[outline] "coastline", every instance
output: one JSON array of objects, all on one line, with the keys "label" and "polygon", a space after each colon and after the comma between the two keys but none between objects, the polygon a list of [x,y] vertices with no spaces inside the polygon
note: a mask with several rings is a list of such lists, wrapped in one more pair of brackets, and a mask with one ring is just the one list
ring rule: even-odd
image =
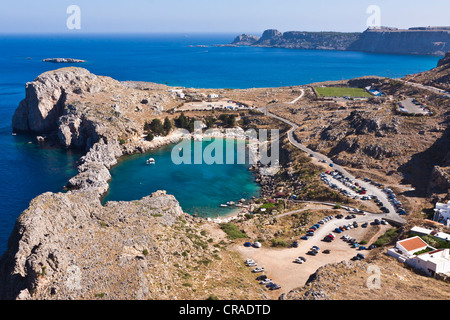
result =
[{"label": "coastline", "polygon": [[[184,130],[176,129],[166,136],[160,136],[156,137],[151,141],[142,140],[141,142],[145,144],[145,147],[140,150],[135,149],[134,152],[128,152],[117,158],[117,163],[110,167],[109,170],[118,165],[122,161],[126,160],[128,155],[129,156],[136,154],[146,154],[169,145],[174,145],[184,139],[199,141],[214,139],[226,139],[244,141],[252,141],[257,142],[257,139],[252,139],[247,136],[242,128],[216,128],[208,132],[199,134],[198,132],[190,133],[186,133]],[[227,208],[232,208],[232,211],[225,214],[220,214],[219,218],[206,217],[202,219],[209,221],[220,222],[232,220],[248,212],[247,208],[232,205]],[[112,177],[108,181],[108,188],[104,194],[102,194],[100,200],[103,205],[105,205],[109,202],[114,202],[115,200],[104,201],[105,197],[107,197],[110,190],[109,188]],[[254,183],[260,186],[259,182],[254,179]],[[246,199],[247,202],[252,199]]]}]

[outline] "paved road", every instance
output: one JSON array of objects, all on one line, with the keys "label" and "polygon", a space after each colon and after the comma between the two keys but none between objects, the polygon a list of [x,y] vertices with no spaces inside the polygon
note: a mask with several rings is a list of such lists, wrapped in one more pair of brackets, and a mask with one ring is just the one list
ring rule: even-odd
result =
[{"label": "paved road", "polygon": [[[366,188],[368,194],[376,195],[378,198],[389,211],[389,214],[381,214],[385,219],[393,222],[399,224],[404,224],[406,221],[401,217],[397,214],[395,208],[389,200],[387,194],[380,189],[362,180],[358,179],[345,170],[344,168],[336,164],[333,164],[333,168],[330,167],[330,169],[339,170],[345,178],[346,177],[352,180],[359,183],[360,186]],[[313,156],[314,159],[318,161],[319,164],[323,164],[322,160],[329,164],[333,163],[331,159],[324,155],[320,153],[314,151],[308,148],[300,143],[295,139],[293,134],[298,127],[298,125],[289,120],[286,119],[269,112],[269,108],[277,107],[275,106],[270,106],[272,107],[260,108],[260,110],[269,116],[285,123],[291,126],[291,128],[288,132],[288,138],[291,144],[303,151]]]},{"label": "paved road", "polygon": [[301,93],[297,98],[290,102],[290,104],[294,104],[295,103],[302,98],[303,98],[303,97],[305,93],[304,89],[300,89],[301,91]]},{"label": "paved road", "polygon": [[443,95],[449,98],[450,98],[450,93],[447,93],[446,91],[435,87],[423,85],[418,83],[411,82],[400,79],[396,79],[403,82],[406,84],[419,88],[431,91],[435,93]]}]

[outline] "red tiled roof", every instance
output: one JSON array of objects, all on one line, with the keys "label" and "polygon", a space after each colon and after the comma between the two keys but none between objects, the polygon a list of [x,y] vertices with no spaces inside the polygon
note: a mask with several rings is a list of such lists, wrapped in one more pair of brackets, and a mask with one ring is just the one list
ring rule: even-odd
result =
[{"label": "red tiled roof", "polygon": [[404,240],[398,241],[398,245],[399,243],[405,250],[410,251],[414,250],[427,246],[427,245],[428,244],[418,237],[412,237],[414,238],[409,238]]}]

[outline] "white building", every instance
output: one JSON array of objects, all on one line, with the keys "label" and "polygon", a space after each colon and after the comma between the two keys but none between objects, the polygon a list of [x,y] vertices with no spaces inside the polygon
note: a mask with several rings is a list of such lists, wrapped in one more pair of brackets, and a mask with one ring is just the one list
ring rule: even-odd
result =
[{"label": "white building", "polygon": [[409,231],[412,233],[420,235],[430,235],[442,240],[450,241],[450,234],[442,232],[438,232],[438,231],[420,227],[415,226]]},{"label": "white building", "polygon": [[[450,249],[436,249],[429,246],[420,237],[417,236],[403,240],[398,241],[394,249],[388,249],[388,255],[392,256],[414,268],[422,271],[428,275],[433,277],[438,273],[442,273],[446,274],[450,273]],[[430,251],[417,255],[415,253],[430,247],[431,251]]]},{"label": "white building", "polygon": [[442,223],[447,226],[450,226],[450,202],[449,200],[447,204],[437,202],[434,210],[435,212],[433,220]]},{"label": "white building", "polygon": [[219,95],[217,94],[210,94],[209,93],[208,98],[213,99],[219,98]]},{"label": "white building", "polygon": [[438,249],[429,252],[418,255],[415,259],[411,259],[408,263],[410,265],[417,269],[418,269],[433,277],[438,273],[450,273],[450,249]]},{"label": "white building", "polygon": [[402,240],[397,242],[396,247],[402,254],[406,256],[411,256],[415,254],[413,253],[426,249],[429,245],[420,238],[420,237],[416,236],[414,237]]}]

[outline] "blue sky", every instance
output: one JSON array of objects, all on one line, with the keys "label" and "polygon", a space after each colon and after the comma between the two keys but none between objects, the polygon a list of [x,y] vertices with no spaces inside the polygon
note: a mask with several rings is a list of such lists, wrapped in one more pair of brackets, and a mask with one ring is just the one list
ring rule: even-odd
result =
[{"label": "blue sky", "polygon": [[[317,0],[313,1],[295,0],[147,0],[89,0],[10,0],[0,3],[0,33],[63,33],[67,32],[90,33],[146,32],[151,33],[178,32],[182,33],[199,32],[251,33],[258,35],[265,29],[274,28],[283,32],[295,30],[308,31],[340,31],[345,32],[366,30],[366,22],[369,16],[366,12],[368,5],[378,5],[381,10],[381,25],[405,28],[415,26],[450,25],[450,0],[421,1],[415,0],[369,0]],[[68,5],[78,5],[81,10],[81,30],[67,30],[66,21],[69,16],[66,12]]]}]

